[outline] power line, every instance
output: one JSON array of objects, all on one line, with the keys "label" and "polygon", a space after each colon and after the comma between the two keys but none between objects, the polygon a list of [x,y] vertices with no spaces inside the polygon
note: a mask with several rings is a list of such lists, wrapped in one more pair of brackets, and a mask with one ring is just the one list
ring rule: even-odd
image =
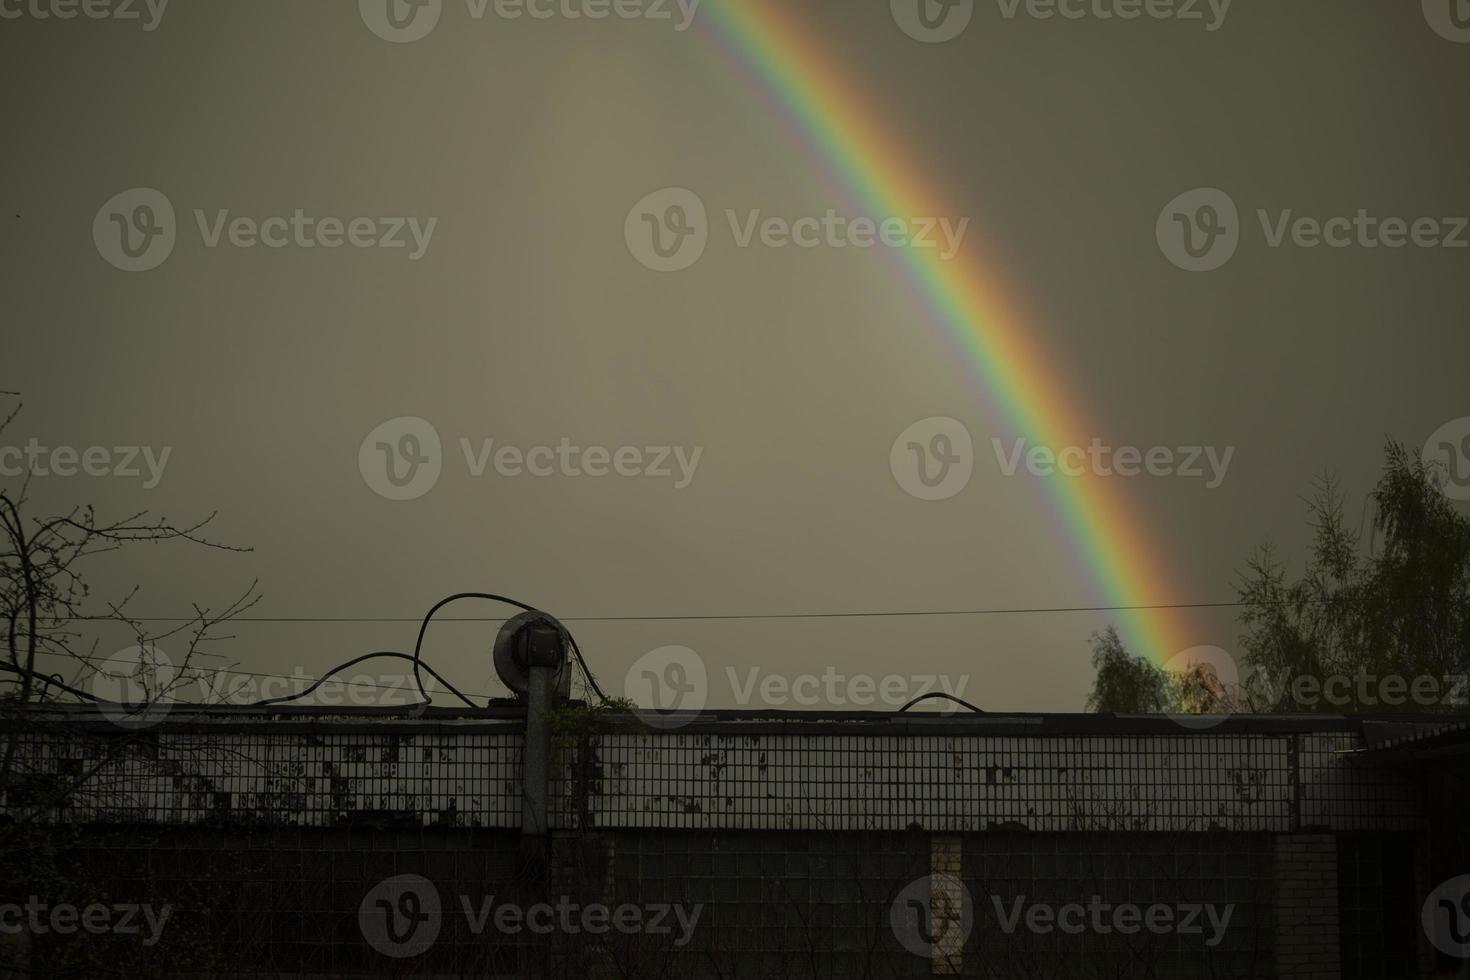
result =
[{"label": "power line", "polygon": [[[327,676],[284,675],[228,668],[206,667],[190,663],[188,667],[179,669],[181,674],[197,672],[300,682],[305,683],[313,682],[334,684],[352,687],[369,687],[387,691],[411,693],[407,687],[372,683],[367,681],[334,679]],[[108,663],[144,664],[141,660],[126,658],[107,658],[106,660],[55,651],[37,651],[36,656],[67,657],[92,665]],[[503,692],[504,688],[486,687],[471,696],[487,696]]]},{"label": "power line", "polygon": [[[888,610],[845,612],[811,612],[744,614],[677,614],[562,617],[565,622],[634,622],[767,621],[947,617],[1091,613],[1160,610],[1237,608],[1248,604],[1240,600],[1217,602],[1035,607],[1002,607],[934,610]],[[306,691],[277,700],[297,699],[327,683],[352,684],[329,679],[332,673],[373,657],[388,656],[411,660],[415,665],[415,680],[426,699],[417,675],[420,663],[420,649],[429,623],[438,609],[454,599],[469,598],[495,599],[528,609],[524,604],[500,596],[477,593],[460,593],[439,602],[423,617],[283,617],[249,616],[231,617],[229,621],[269,624],[328,623],[386,624],[420,622],[420,631],[413,655],[386,652],[364,655],[323,674]],[[190,665],[196,671],[292,681],[314,679],[223,668],[206,668]],[[477,617],[440,617],[439,622],[474,623],[506,623],[513,616]],[[126,617],[130,622],[189,623],[200,617]],[[605,699],[573,639],[571,646],[590,686]],[[117,616],[83,616],[76,620],[103,622],[117,620]],[[435,677],[468,704],[474,705],[442,678]],[[396,691],[400,688],[368,683],[364,686]],[[60,652],[42,651],[43,655],[66,656]],[[76,659],[93,664],[92,659],[73,655]]]},{"label": "power line", "polygon": [[[558,617],[560,621],[590,623],[607,622],[730,621],[866,618],[945,617],[1004,615],[1063,614],[1135,611],[1239,608],[1248,604],[1238,601],[1117,605],[1035,607],[1008,607],[932,610],[895,610],[840,612],[753,613],[741,614],[682,614]],[[268,624],[319,623],[351,623],[374,624],[419,623],[423,617],[322,617],[302,616],[288,617],[243,616],[230,618],[227,622],[244,622]],[[504,623],[512,617],[437,617],[435,622],[458,623]],[[184,623],[196,621],[198,617],[146,617],[128,616],[130,621],[156,623]],[[83,620],[108,621],[115,616],[76,617]]]},{"label": "power line", "polygon": [[[411,688],[360,681],[333,679],[325,676],[317,677],[275,674],[229,668],[206,667],[191,663],[187,667],[179,668],[180,674],[186,676],[195,672],[301,682],[308,685],[312,682],[336,684],[353,687],[370,687],[388,691],[400,691],[411,694]],[[109,658],[103,659],[54,651],[37,651],[36,656],[68,657],[92,665],[111,663],[144,664],[145,661],[127,658]]]},{"label": "power line", "polygon": [[[296,700],[308,695],[329,681],[330,676],[369,659],[388,658],[407,660],[413,664],[413,678],[422,701],[415,706],[432,705],[432,697],[424,686],[420,672],[426,671],[447,690],[471,708],[480,707],[422,660],[422,647],[429,626],[438,611],[448,604],[465,599],[489,600],[517,607],[525,613],[547,616],[534,608],[514,598],[493,593],[475,592],[459,592],[441,599],[421,619],[419,632],[411,655],[395,651],[377,651],[359,656],[334,666],[319,677],[306,689],[296,693],[254,702],[256,707]],[[575,639],[565,627],[556,622],[557,628],[565,638],[586,682],[603,702],[608,699],[598,684]],[[7,668],[15,672],[36,675],[45,683],[53,682],[72,693],[81,693],[60,683],[57,675],[44,675],[31,669]],[[77,617],[94,621],[108,621],[123,618],[115,615],[110,617]],[[175,618],[171,621],[193,622],[203,614],[186,619]],[[226,673],[229,668],[215,668],[213,673]],[[87,658],[72,654],[77,659],[90,663]],[[63,656],[62,651],[41,651]],[[132,622],[141,621],[136,617],[125,617]],[[291,678],[260,674],[286,680]],[[506,622],[505,619],[489,620],[481,620]]]}]

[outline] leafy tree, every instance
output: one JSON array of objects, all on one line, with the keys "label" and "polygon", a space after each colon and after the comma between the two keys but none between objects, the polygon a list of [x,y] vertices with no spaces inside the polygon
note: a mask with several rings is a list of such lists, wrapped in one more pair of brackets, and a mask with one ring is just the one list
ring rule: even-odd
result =
[{"label": "leafy tree", "polygon": [[1341,486],[1331,475],[1318,480],[1306,502],[1315,538],[1302,575],[1294,578],[1269,544],[1251,556],[1239,582],[1243,685],[1223,684],[1204,663],[1173,674],[1129,653],[1112,627],[1091,639],[1096,677],[1087,709],[1118,712],[1313,711],[1363,713],[1465,709],[1462,680],[1470,671],[1470,519],[1456,510],[1442,490],[1443,474],[1392,440],[1386,445],[1384,473],[1368,499],[1373,521],[1367,539],[1348,523]]},{"label": "leafy tree", "polygon": [[[220,613],[195,605],[193,619],[155,631],[128,609],[137,588],[110,598],[95,596],[88,580],[101,555],[170,541],[239,552],[202,536],[209,519],[181,526],[142,512],[104,518],[90,505],[43,511],[30,496],[31,477],[27,474],[0,484],[0,902],[23,902],[31,895],[82,905],[104,900],[115,883],[72,860],[82,847],[96,841],[76,828],[47,826],[47,815],[116,760],[147,748],[146,722],[157,702],[173,699],[190,674],[192,659],[218,638],[216,629],[257,602],[254,583]],[[115,734],[101,739],[101,759],[89,758],[59,778],[39,762],[29,736],[39,732],[55,739],[60,725],[45,715],[50,705],[100,700],[85,687],[99,680],[109,662],[97,655],[102,632],[131,636],[140,655],[130,676],[114,678],[127,696],[109,717],[120,724]],[[77,940],[38,952],[29,932],[0,936],[0,976],[57,977],[127,974],[107,940],[84,933]],[[159,640],[170,640],[178,673],[151,671]],[[19,405],[0,418],[0,436],[18,415]],[[98,737],[78,727],[76,737],[99,745]]]},{"label": "leafy tree", "polygon": [[[1442,711],[1452,707],[1454,678],[1470,670],[1470,519],[1457,511],[1441,489],[1441,474],[1396,442],[1386,445],[1384,474],[1369,498],[1373,524],[1363,553],[1359,535],[1346,522],[1343,496],[1336,479],[1320,479],[1307,505],[1315,535],[1312,554],[1301,577],[1292,581],[1269,545],[1256,551],[1240,583],[1242,647],[1254,703],[1265,710],[1356,712],[1395,710]],[[1400,705],[1397,690],[1382,683],[1393,677],[1409,689]]]},{"label": "leafy tree", "polygon": [[1125,713],[1157,713],[1166,710],[1167,680],[1164,671],[1145,660],[1131,655],[1122,642],[1115,628],[1110,625],[1105,631],[1091,635],[1092,665],[1096,674],[1094,687],[1086,702],[1089,711]]},{"label": "leafy tree", "polygon": [[1092,664],[1096,673],[1094,687],[1086,702],[1089,711],[1123,713],[1211,713],[1229,710],[1235,691],[1219,678],[1213,665],[1203,661],[1188,664],[1180,671],[1166,670],[1128,651],[1112,625],[1105,630],[1092,636]]},{"label": "leafy tree", "polygon": [[[176,525],[140,510],[120,518],[102,518],[90,504],[37,515],[29,495],[31,476],[25,473],[14,485],[0,485],[0,721],[26,717],[23,710],[50,700],[62,700],[98,674],[98,632],[106,627],[123,628],[141,652],[156,651],[159,641],[173,639],[182,649],[175,669],[159,675],[145,656],[127,680],[127,689],[142,695],[128,711],[146,718],[152,703],[163,701],[189,678],[194,658],[218,638],[216,629],[258,602],[254,582],[220,613],[195,605],[193,619],[156,632],[128,609],[137,587],[118,597],[99,600],[92,594],[87,572],[98,556],[140,545],[176,541],[224,551],[246,551],[209,540],[201,534],[214,515],[189,525]],[[18,746],[18,729],[11,725],[0,754],[0,797],[9,788]],[[2,435],[20,414],[20,403],[0,420]],[[80,691],[85,700],[97,700],[91,693]]]}]

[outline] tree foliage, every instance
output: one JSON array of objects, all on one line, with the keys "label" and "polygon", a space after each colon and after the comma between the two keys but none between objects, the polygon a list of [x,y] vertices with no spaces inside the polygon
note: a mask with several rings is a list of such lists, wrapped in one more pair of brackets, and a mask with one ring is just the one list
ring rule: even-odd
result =
[{"label": "tree foliage", "polygon": [[1092,664],[1096,677],[1093,690],[1086,701],[1088,711],[1126,713],[1156,713],[1166,710],[1166,680],[1164,672],[1150,663],[1129,653],[1113,626],[1092,635]]},{"label": "tree foliage", "polygon": [[1300,575],[1293,577],[1270,544],[1256,549],[1239,578],[1241,684],[1223,682],[1204,664],[1193,664],[1181,673],[1169,672],[1129,653],[1113,628],[1092,637],[1092,662],[1096,676],[1087,709],[1112,712],[1319,711],[1342,713],[1464,710],[1465,677],[1470,674],[1470,522],[1441,490],[1442,474],[1392,440],[1386,445],[1384,470],[1367,503],[1373,519],[1367,535],[1350,525],[1340,484],[1333,476],[1321,477],[1306,500],[1313,547]]},{"label": "tree foliage", "polygon": [[[1366,541],[1348,524],[1340,485],[1330,476],[1319,481],[1307,503],[1314,534],[1313,549],[1302,574],[1293,580],[1270,546],[1261,547],[1249,562],[1240,584],[1243,659],[1254,699],[1266,710],[1364,712],[1405,710],[1438,711],[1455,708],[1457,678],[1470,671],[1470,522],[1441,491],[1440,475],[1397,442],[1386,446],[1384,472],[1368,500],[1373,522]],[[1411,692],[1399,700],[1396,677]],[[1436,691],[1433,697],[1411,694],[1417,682],[1420,692]]]},{"label": "tree foliage", "polygon": [[1229,710],[1235,693],[1232,687],[1219,677],[1215,665],[1203,660],[1182,664],[1180,670],[1166,670],[1130,653],[1113,627],[1109,626],[1106,630],[1092,635],[1092,663],[1096,676],[1093,690],[1086,701],[1089,711],[1121,713],[1211,713]]}]

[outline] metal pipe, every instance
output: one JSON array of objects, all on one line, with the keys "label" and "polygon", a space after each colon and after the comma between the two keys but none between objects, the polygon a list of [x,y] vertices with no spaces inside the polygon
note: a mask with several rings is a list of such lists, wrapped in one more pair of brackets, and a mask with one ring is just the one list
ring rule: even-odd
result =
[{"label": "metal pipe", "polygon": [[552,623],[541,622],[528,625],[521,634],[521,652],[528,676],[526,695],[526,726],[523,756],[522,819],[522,835],[545,835],[548,831],[548,793],[550,774],[550,729],[548,716],[554,694],[555,677],[566,656],[560,632]]}]

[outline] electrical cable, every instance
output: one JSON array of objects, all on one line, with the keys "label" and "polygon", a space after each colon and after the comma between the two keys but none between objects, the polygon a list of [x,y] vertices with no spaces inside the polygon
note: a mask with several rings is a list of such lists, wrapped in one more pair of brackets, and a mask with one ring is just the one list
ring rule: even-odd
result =
[{"label": "electrical cable", "polygon": [[98,703],[102,703],[106,700],[89,693],[70,686],[61,681],[59,674],[52,674],[48,675],[36,670],[29,670],[10,664],[0,663],[0,669],[23,676],[30,675],[49,687],[54,687],[79,697]]},{"label": "electrical cable", "polygon": [[[331,676],[366,660],[385,657],[412,661],[410,655],[395,651],[381,651],[360,656],[334,667],[316,679],[310,686],[299,692],[248,703],[242,706],[251,707],[266,706],[298,699],[313,692],[331,680]],[[96,704],[122,705],[126,703],[103,698],[63,683],[59,674],[48,675],[36,670],[29,670],[0,662],[0,670],[23,676],[28,674],[49,687],[54,687]],[[478,707],[429,665],[424,663],[423,668],[448,690],[458,696],[469,706]],[[401,705],[401,707],[421,707],[433,702],[426,701]],[[293,679],[281,675],[259,674],[257,676],[288,680]]]},{"label": "electrical cable", "polygon": [[944,699],[961,705],[976,713],[985,714],[985,711],[969,702],[950,694],[942,692],[930,692],[916,697],[901,707],[897,709],[896,713],[906,712],[909,708],[918,703],[930,699]]},{"label": "electrical cable", "polygon": [[[338,665],[318,677],[313,684],[299,692],[253,702],[249,706],[264,706],[286,702],[307,696],[329,680],[332,675],[366,660],[383,657],[413,661],[415,657],[396,651],[380,651],[363,655]],[[428,665],[424,663],[423,668],[427,671],[447,689],[471,707],[479,707]],[[419,707],[428,705],[432,702],[420,684],[420,692],[427,699],[413,704],[402,705],[402,707]]]},{"label": "electrical cable", "polygon": [[[491,593],[463,592],[442,599],[429,609],[422,621],[412,655],[396,651],[377,651],[356,657],[335,666],[316,678],[312,684],[299,692],[251,702],[249,706],[261,707],[293,701],[310,695],[330,680],[333,675],[368,660],[379,658],[406,660],[413,664],[415,683],[422,700],[402,707],[424,707],[432,704],[432,697],[424,687],[420,671],[425,670],[446,689],[471,708],[480,707],[430,666],[422,660],[422,647],[429,624],[438,610],[451,603],[465,598],[475,598],[501,602],[528,611],[554,617],[515,599]],[[57,674],[49,675],[0,662],[0,669],[23,676],[29,673],[44,684],[96,703],[115,703],[65,684]],[[604,703],[608,700],[592,672],[574,637],[563,627],[575,658],[589,686]],[[963,699],[944,692],[930,692],[915,697],[895,711],[901,713],[926,700],[943,699],[960,705],[976,713],[986,713],[983,709]]]},{"label": "electrical cable", "polygon": [[[632,622],[749,621],[803,619],[911,618],[1054,614],[1238,608],[1249,604],[1245,600],[1115,605],[1084,605],[1037,607],[999,607],[955,609],[772,613],[617,615],[607,616],[576,616],[561,618],[561,622],[615,623]],[[322,623],[382,624],[419,622],[417,617],[317,616],[234,616],[230,621],[269,624]],[[139,622],[173,623],[195,621],[192,617],[140,617],[132,617]],[[505,619],[490,617],[445,617],[439,621],[454,622],[504,622]],[[80,619],[110,619],[100,616]]]},{"label": "electrical cable", "polygon": [[609,700],[598,684],[587,663],[575,639],[570,632],[565,631],[573,651],[588,684],[597,695],[600,701],[604,703]]},{"label": "electrical cable", "polygon": [[[413,665],[415,685],[422,700],[406,707],[420,707],[432,704],[432,697],[423,685],[421,671],[426,670],[450,692],[471,708],[482,707],[473,701],[422,660],[422,649],[429,624],[440,609],[458,600],[472,598],[495,601],[545,616],[557,623],[565,634],[586,680],[602,702],[608,699],[598,684],[572,634],[549,614],[518,600],[498,594],[478,592],[463,592],[448,596],[435,603],[422,618],[412,655],[394,651],[379,651],[359,656],[333,667],[317,678],[310,686],[299,692],[253,702],[250,706],[266,706],[299,699],[315,691],[333,675],[366,660],[385,657],[410,661]],[[7,664],[0,664],[0,668],[23,676],[29,674],[46,684],[96,703],[114,703],[62,683],[57,675],[48,675]]]},{"label": "electrical cable", "polygon": [[[423,618],[414,648],[413,658],[416,684],[421,695],[427,699],[428,695],[423,688],[419,673],[421,649],[427,629],[436,612],[451,603],[463,599],[479,599],[493,601],[513,606],[527,612],[537,613],[546,616],[558,625],[567,637],[576,658],[587,681],[602,702],[608,700],[591,671],[574,637],[561,621],[539,609],[515,599],[499,594],[479,592],[462,592],[445,597],[430,608]],[[462,694],[458,696],[474,707]]]},{"label": "electrical cable", "polygon": [[[219,668],[190,664],[186,671],[192,673],[264,678],[274,680],[310,680],[315,678],[305,678],[299,674],[292,676],[262,672],[241,670],[236,667]],[[49,656],[56,657],[67,656],[87,664],[112,663],[143,664],[143,660],[112,657],[105,660],[59,651],[38,651],[36,656]],[[397,685],[379,684],[358,679],[354,680],[335,680],[330,683],[356,687],[367,687],[389,691],[396,691],[402,689]],[[48,675],[60,679],[60,674]]]},{"label": "electrical cable", "polygon": [[[429,609],[422,620],[411,658],[413,662],[415,683],[421,696],[428,701],[432,700],[424,689],[420,673],[421,650],[427,629],[436,612],[445,606],[461,599],[474,598],[495,601],[514,606],[528,612],[540,612],[532,607],[512,598],[491,593],[463,592],[451,595],[442,599]],[[460,693],[459,697],[472,707],[477,707]]]}]

